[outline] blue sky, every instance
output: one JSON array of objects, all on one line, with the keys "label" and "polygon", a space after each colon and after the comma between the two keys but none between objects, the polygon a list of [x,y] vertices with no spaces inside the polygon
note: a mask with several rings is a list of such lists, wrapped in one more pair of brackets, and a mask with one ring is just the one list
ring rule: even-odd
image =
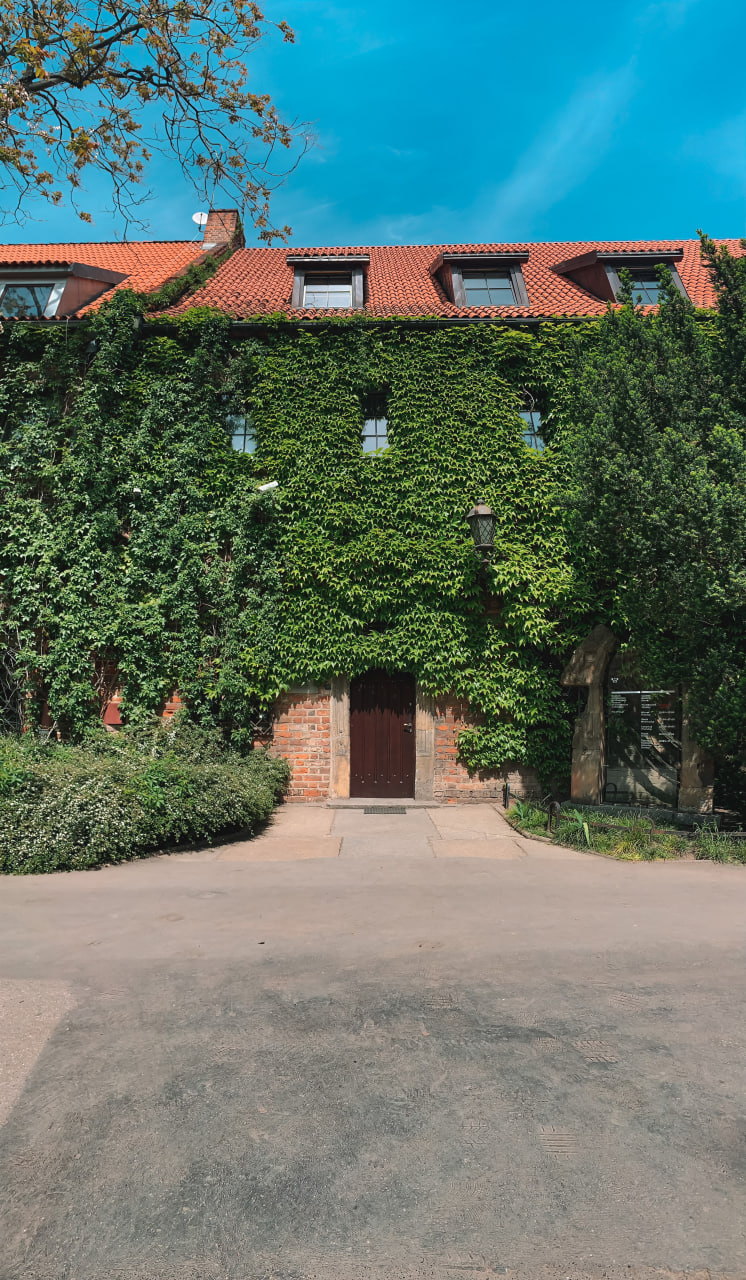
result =
[{"label": "blue sky", "polygon": [[[274,199],[275,220],[293,226],[293,245],[693,237],[700,226],[715,236],[746,236],[746,87],[737,52],[746,44],[746,7],[741,0],[631,0],[602,5],[584,0],[451,4],[441,0],[382,0],[335,4],[320,0],[266,0],[267,16],[287,19],[297,32],[294,47],[273,38],[251,52],[255,90],[271,92],[286,118],[307,122],[315,143]],[[149,238],[188,239],[196,232],[190,215],[202,205],[175,164],[159,159],[150,174],[153,200],[145,206]],[[123,225],[105,213],[106,192],[91,184],[86,206],[95,212],[94,229],[84,227],[70,210],[34,209],[39,221],[3,231],[5,241],[121,238]]]}]

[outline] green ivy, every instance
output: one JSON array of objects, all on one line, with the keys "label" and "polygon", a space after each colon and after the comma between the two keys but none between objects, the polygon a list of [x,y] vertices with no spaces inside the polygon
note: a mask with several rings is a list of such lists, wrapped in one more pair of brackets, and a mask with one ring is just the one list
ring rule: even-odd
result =
[{"label": "green ivy", "polygon": [[[552,439],[555,389],[573,375],[578,338],[557,325],[534,331],[495,326],[431,329],[350,321],[308,330],[269,321],[243,341],[224,316],[196,310],[169,324],[142,326],[142,302],[124,291],[76,331],[11,324],[3,338],[0,408],[3,498],[0,527],[6,698],[27,721],[38,717],[44,696],[58,726],[75,735],[100,714],[100,693],[116,667],[128,716],[154,712],[177,687],[195,719],[220,725],[228,735],[247,741],[280,692],[295,684],[379,667],[413,673],[424,691],[468,698],[479,723],[461,736],[461,756],[471,769],[496,769],[508,761],[534,765],[546,779],[568,773],[571,709],[558,681],[563,664],[587,624],[589,604],[568,555],[562,494],[567,478],[561,450],[532,451],[522,443],[519,410],[526,390],[538,398]],[[376,457],[361,453],[361,398],[380,388],[388,390],[390,447]],[[489,502],[497,514],[496,548],[483,582],[464,518],[477,498]],[[254,457],[233,453],[226,429],[227,414],[250,412],[260,445]],[[278,480],[274,495],[258,495],[259,482]]]}]

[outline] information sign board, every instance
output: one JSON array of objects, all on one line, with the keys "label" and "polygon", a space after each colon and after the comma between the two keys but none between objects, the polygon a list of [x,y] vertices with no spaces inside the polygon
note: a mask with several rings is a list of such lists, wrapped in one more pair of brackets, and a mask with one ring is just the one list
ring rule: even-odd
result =
[{"label": "information sign board", "polygon": [[676,808],[681,755],[679,698],[676,689],[651,690],[614,687],[616,683],[612,677],[607,708],[607,772],[605,798],[608,802],[628,804],[652,804],[668,808]]}]

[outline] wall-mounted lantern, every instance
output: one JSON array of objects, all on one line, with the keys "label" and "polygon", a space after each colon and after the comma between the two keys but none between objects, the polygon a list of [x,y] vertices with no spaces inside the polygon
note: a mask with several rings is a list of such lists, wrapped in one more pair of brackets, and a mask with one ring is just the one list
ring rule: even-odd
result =
[{"label": "wall-mounted lantern", "polygon": [[496,517],[491,508],[480,500],[469,512],[466,517],[475,546],[476,550],[481,553],[483,563],[486,564],[490,554],[494,548]]}]

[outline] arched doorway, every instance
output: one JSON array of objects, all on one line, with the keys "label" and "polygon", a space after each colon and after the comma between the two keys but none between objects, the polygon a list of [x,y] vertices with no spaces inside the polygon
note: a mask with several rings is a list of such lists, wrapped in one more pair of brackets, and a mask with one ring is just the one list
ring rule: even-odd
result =
[{"label": "arched doorway", "polygon": [[414,677],[374,670],[352,680],[350,684],[350,797],[410,798],[414,796],[416,759],[415,736],[415,716],[416,698]]}]

